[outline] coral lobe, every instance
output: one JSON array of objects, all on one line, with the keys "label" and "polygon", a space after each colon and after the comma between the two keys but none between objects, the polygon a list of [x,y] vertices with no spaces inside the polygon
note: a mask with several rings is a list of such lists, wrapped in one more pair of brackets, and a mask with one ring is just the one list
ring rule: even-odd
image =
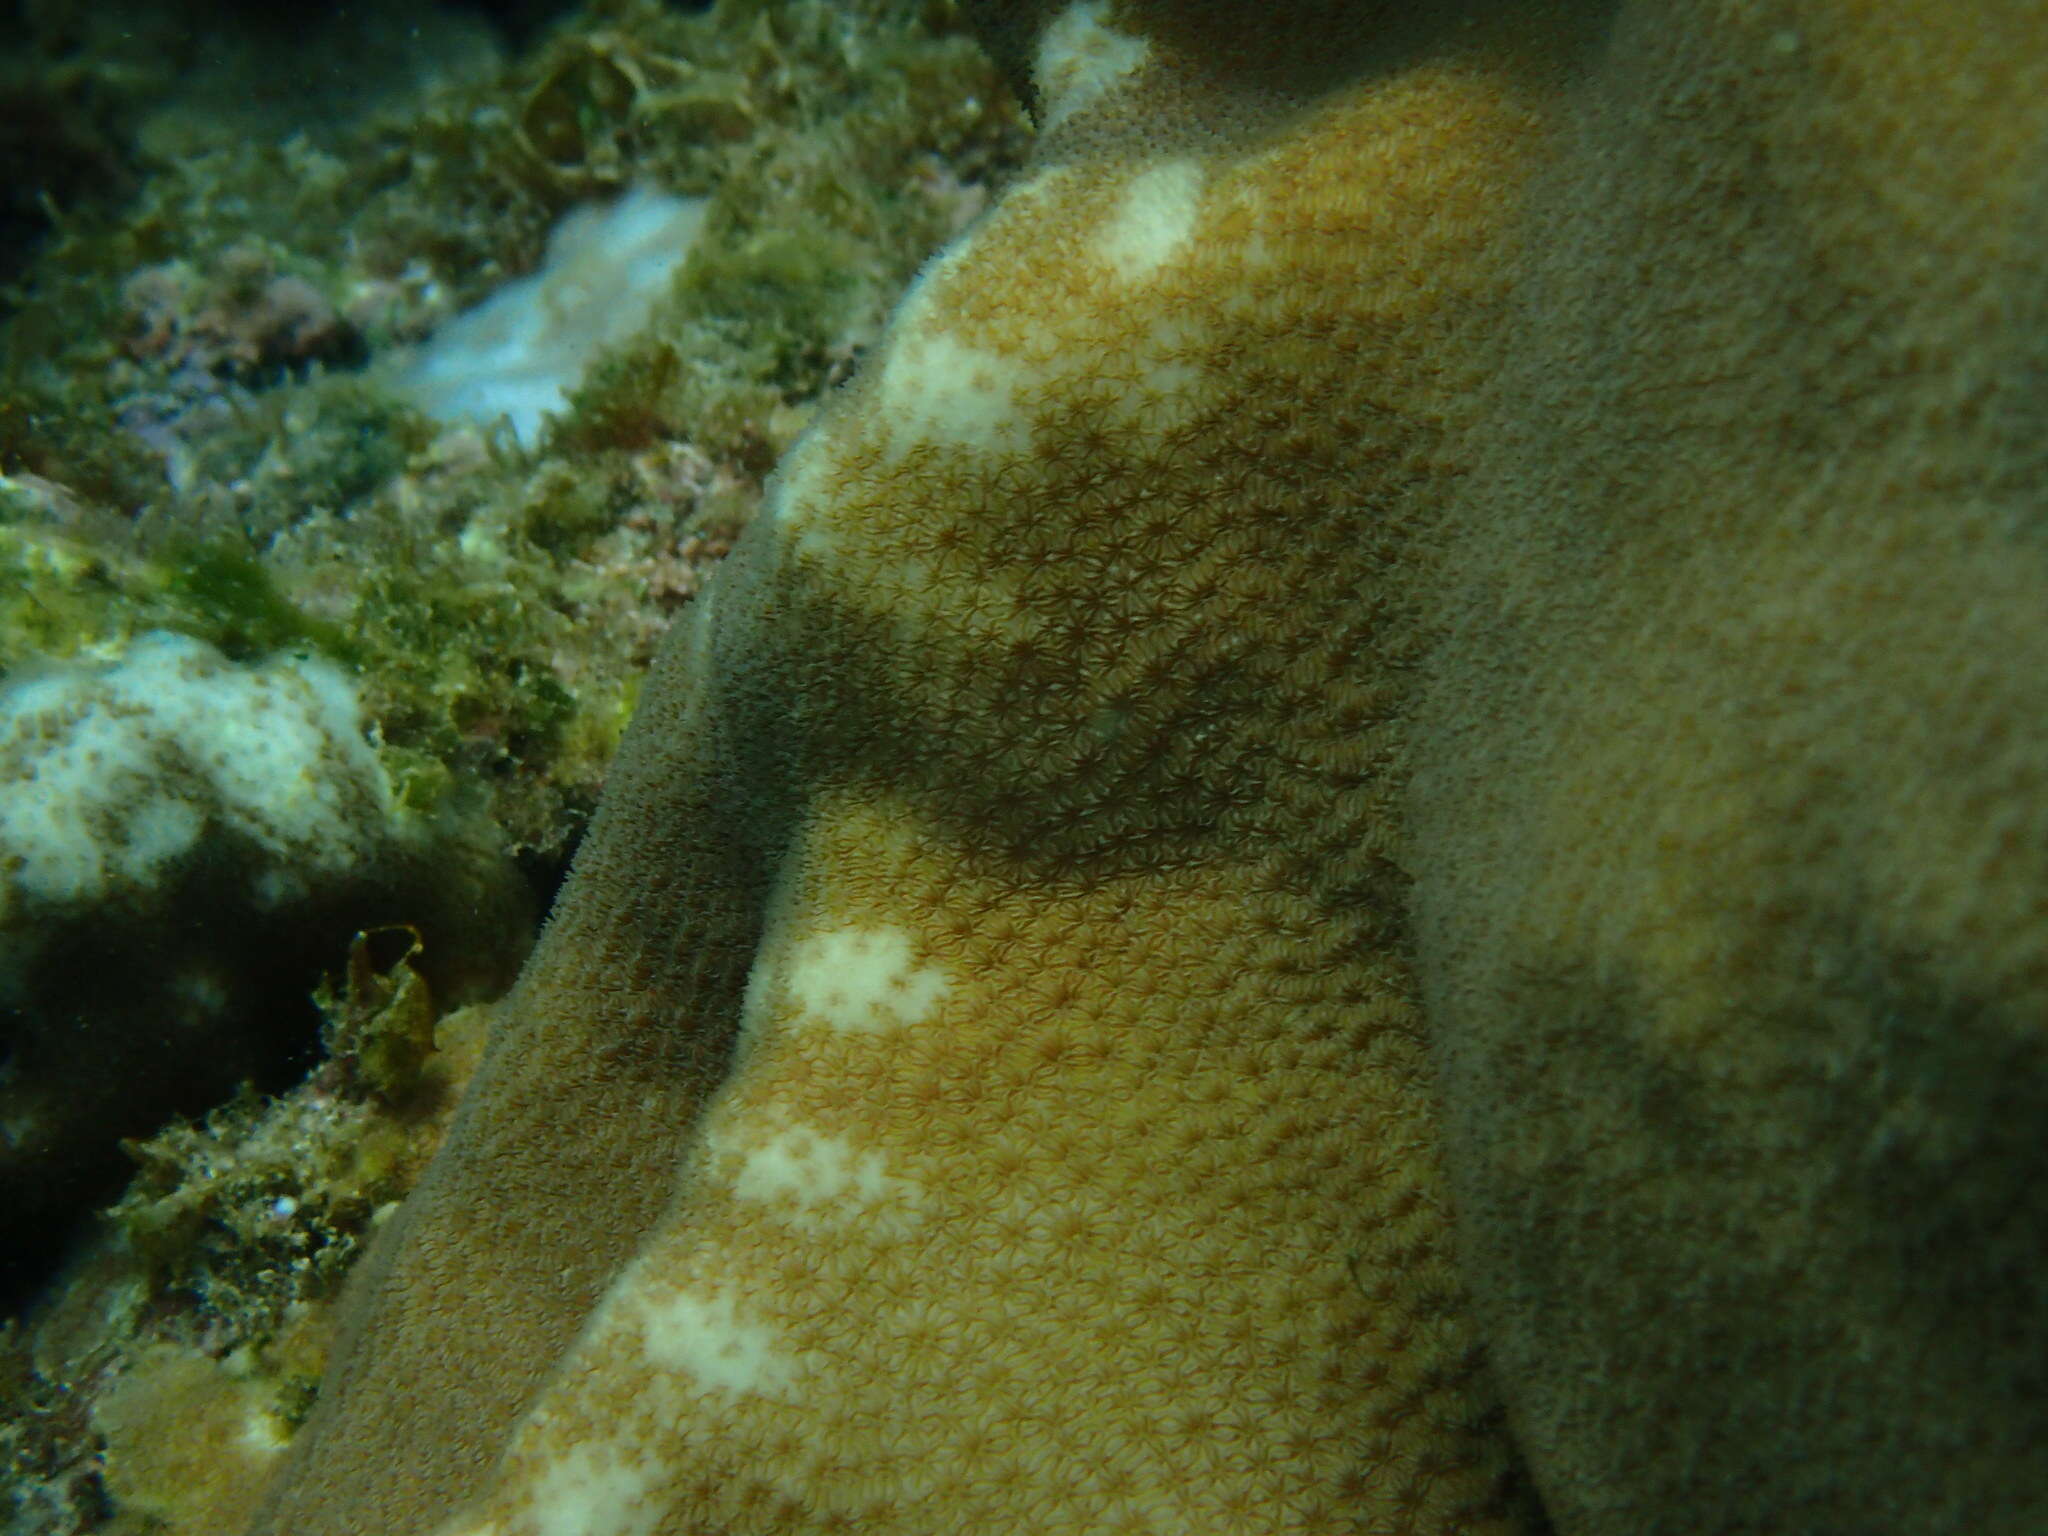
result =
[{"label": "coral lobe", "polygon": [[2037,358],[1987,316],[2039,296],[2002,253],[2039,204],[2039,19],[2000,5],[2010,73],[1941,32],[2000,144],[1956,194],[1947,279],[1923,292],[1909,130],[1961,132],[1879,25],[1800,4],[1471,6],[1402,21],[1310,2],[1242,33],[1235,5],[1128,1],[1060,9],[1036,57],[1043,140],[1035,169],[918,279],[871,364],[784,461],[762,516],[676,631],[550,931],[512,998],[442,1156],[368,1261],[336,1367],[258,1532],[1442,1532],[2026,1528],[2045,1506],[2028,1385],[2048,1317],[2031,1257],[2048,1229],[2023,1133],[2042,1105],[2039,679],[2048,676],[2024,428],[2039,415]]}]

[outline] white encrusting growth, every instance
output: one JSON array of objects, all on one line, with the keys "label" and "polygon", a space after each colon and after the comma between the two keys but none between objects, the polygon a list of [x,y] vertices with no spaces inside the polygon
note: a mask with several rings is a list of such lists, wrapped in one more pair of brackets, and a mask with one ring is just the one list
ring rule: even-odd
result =
[{"label": "white encrusting growth", "polygon": [[1120,280],[1130,284],[1151,276],[1187,249],[1199,218],[1204,179],[1201,167],[1194,160],[1174,159],[1151,166],[1132,177],[1114,214],[1096,234],[1095,252]]},{"label": "white encrusting growth", "polygon": [[1091,103],[1143,66],[1152,51],[1147,40],[1118,31],[1108,24],[1106,0],[1078,0],[1053,20],[1044,32],[1036,58],[1034,75],[1041,99],[1041,131],[1050,130]]},{"label": "white encrusting growth", "polygon": [[913,965],[910,936],[899,929],[846,927],[808,934],[790,947],[783,977],[788,997],[805,1019],[846,1031],[874,1030],[922,1023],[946,994],[950,985],[943,970]]}]

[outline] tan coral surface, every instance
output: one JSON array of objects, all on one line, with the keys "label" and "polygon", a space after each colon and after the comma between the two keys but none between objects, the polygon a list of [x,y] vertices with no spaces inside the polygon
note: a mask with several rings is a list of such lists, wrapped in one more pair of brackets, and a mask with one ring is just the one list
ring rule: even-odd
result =
[{"label": "tan coral surface", "polygon": [[2043,895],[2037,427],[2036,246],[2044,29],[2035,7],[1974,5],[1932,31],[1945,88],[1925,91],[1900,23],[1817,3],[1456,6],[1397,23],[1364,6],[1228,6],[1161,0],[1053,12],[1035,57],[1046,134],[1036,169],[919,281],[860,380],[785,461],[765,514],[677,632],[550,932],[504,1014],[445,1152],[369,1260],[325,1395],[255,1529],[298,1536],[561,1536],[566,1533],[1536,1532],[1589,1531],[2033,1529],[2045,1506],[2040,1465],[2041,1205]]},{"label": "tan coral surface", "polygon": [[1467,1280],[1523,1444],[1560,1530],[2032,1532],[2048,1521],[2048,616],[2043,446],[2048,443],[2048,6],[1623,5],[1600,72],[1574,107],[1568,158],[1530,190],[1506,355],[1474,409],[1487,426],[1451,518],[1453,589],[1417,698],[1412,819],[1419,952]]}]

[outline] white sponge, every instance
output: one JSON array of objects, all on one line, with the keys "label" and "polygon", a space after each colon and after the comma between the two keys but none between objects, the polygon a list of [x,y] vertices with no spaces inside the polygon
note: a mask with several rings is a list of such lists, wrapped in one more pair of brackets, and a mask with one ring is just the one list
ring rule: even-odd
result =
[{"label": "white sponge", "polygon": [[544,264],[532,274],[504,285],[484,301],[446,323],[390,376],[395,389],[429,414],[447,421],[468,419],[485,425],[504,417],[524,445],[536,442],[544,414],[559,410],[597,352],[641,330],[694,243],[704,222],[706,203],[637,187],[612,202],[575,208],[560,221],[550,238]]}]

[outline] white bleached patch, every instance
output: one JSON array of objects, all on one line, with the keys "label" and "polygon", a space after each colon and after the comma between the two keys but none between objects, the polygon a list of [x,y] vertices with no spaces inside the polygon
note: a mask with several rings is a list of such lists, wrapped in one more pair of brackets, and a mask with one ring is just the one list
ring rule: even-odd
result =
[{"label": "white bleached patch", "polygon": [[252,1406],[245,1411],[239,1440],[243,1449],[258,1456],[267,1457],[285,1449],[290,1444],[290,1435],[273,1412],[266,1406]]},{"label": "white bleached patch", "polygon": [[886,1203],[896,1203],[919,1192],[913,1182],[890,1175],[880,1153],[856,1148],[850,1141],[805,1126],[784,1124],[760,1135],[745,1125],[713,1132],[710,1138],[713,1154],[735,1165],[731,1175],[737,1197],[765,1203],[793,1201],[799,1215],[807,1218],[868,1213]]},{"label": "white bleached patch", "polygon": [[1016,404],[1020,371],[1014,359],[967,344],[942,329],[911,327],[901,329],[889,351],[878,382],[880,415],[890,428],[893,442],[902,447],[935,442],[1003,454],[1018,454],[1029,448],[1030,424]]},{"label": "white bleached patch", "polygon": [[775,989],[776,971],[769,951],[764,948],[756,956],[751,966],[743,995],[740,1016],[740,1028],[742,1035],[750,1038],[758,1035],[769,1018]]},{"label": "white bleached patch", "polygon": [[1120,279],[1128,283],[1146,279],[1173,259],[1190,241],[1198,218],[1203,182],[1201,167],[1192,160],[1170,160],[1140,171],[1128,185],[1118,209],[1096,234],[1095,253]]},{"label": "white bleached patch", "polygon": [[703,1296],[678,1291],[639,1297],[639,1314],[645,1353],[658,1367],[685,1374],[701,1386],[724,1394],[771,1393],[787,1384],[791,1371],[776,1349],[776,1333],[765,1324],[747,1320],[732,1295]]},{"label": "white bleached patch", "polygon": [[1035,63],[1034,76],[1042,104],[1041,130],[1049,130],[1089,105],[1146,63],[1151,47],[1144,39],[1120,32],[1108,24],[1106,0],[1079,0],[1056,17],[1043,33]]},{"label": "white bleached patch", "polygon": [[701,634],[709,636],[713,631],[718,596],[722,588],[716,583],[707,583],[691,603],[691,617]]},{"label": "white bleached patch", "polygon": [[540,1470],[531,1487],[529,1512],[535,1536],[651,1536],[659,1527],[663,1511],[649,1495],[658,1480],[646,1457],[626,1457],[617,1448],[603,1445],[574,1444]]},{"label": "white bleached patch", "polygon": [[987,231],[1036,222],[1073,181],[1073,172],[1054,166],[1010,187],[989,220],[963,235],[934,259],[901,299],[889,326],[890,340],[874,367],[875,410],[867,413],[831,409],[789,449],[768,485],[759,517],[783,532],[789,549],[807,558],[828,558],[836,552],[845,519],[838,517],[849,481],[847,462],[865,457],[871,446],[859,430],[844,442],[850,424],[858,430],[879,424],[888,432],[885,451],[901,453],[927,443],[1002,455],[1024,455],[1031,447],[1032,423],[1016,404],[1022,391],[1045,380],[1020,357],[968,342],[951,329],[940,297],[959,272],[981,259],[977,249]]},{"label": "white bleached patch", "polygon": [[844,928],[808,935],[792,947],[784,974],[789,999],[806,1017],[843,1031],[865,1031],[923,1022],[949,990],[948,978],[937,968],[913,966],[910,936],[894,928]]},{"label": "white bleached patch", "polygon": [[834,467],[826,438],[815,428],[793,444],[767,484],[759,515],[779,526],[794,528],[815,516],[825,504],[827,490],[834,477]]}]

